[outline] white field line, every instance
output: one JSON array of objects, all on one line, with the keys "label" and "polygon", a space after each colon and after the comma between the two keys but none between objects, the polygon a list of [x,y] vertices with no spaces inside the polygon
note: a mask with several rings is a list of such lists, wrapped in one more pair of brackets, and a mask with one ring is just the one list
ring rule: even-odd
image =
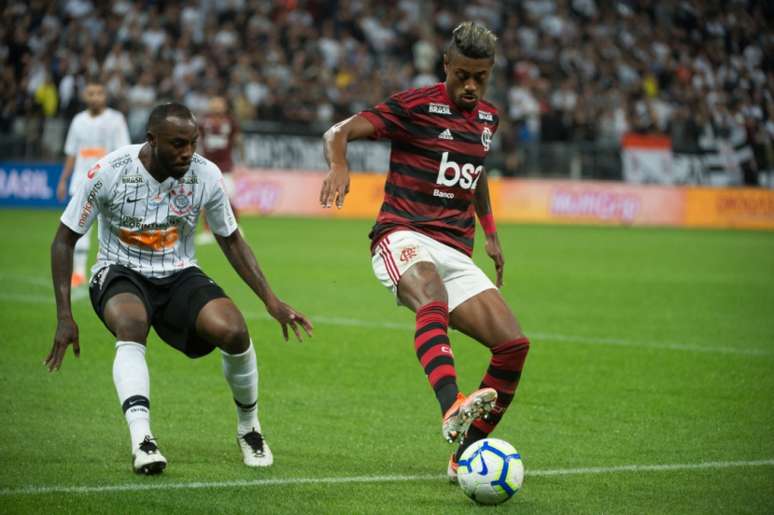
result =
[{"label": "white field line", "polygon": [[[616,346],[629,347],[644,349],[655,349],[724,354],[732,354],[750,356],[767,356],[774,355],[774,351],[762,348],[740,348],[666,342],[641,342],[616,338],[569,335],[550,333],[530,332],[528,336],[534,339],[539,339],[557,342],[568,342],[589,345]],[[410,323],[404,323],[371,321],[338,317],[316,316],[310,316],[313,323],[327,325],[361,327],[380,329],[414,331]],[[245,313],[246,318],[257,320],[274,320],[266,313]]]},{"label": "white field line", "polygon": [[[753,347],[743,348],[727,347],[658,341],[654,342],[645,342],[614,338],[570,335],[551,333],[530,332],[531,338],[560,342],[576,343],[586,345],[616,346],[646,349],[655,349],[719,354],[729,354],[749,356],[769,356],[774,355],[774,350]],[[319,316],[311,316],[313,322],[325,325],[374,328],[380,329],[413,331],[410,324],[385,321],[371,321],[341,317]],[[54,304],[53,294],[20,293],[0,292],[0,301],[7,301],[38,304]],[[41,286],[50,286],[50,280],[28,276],[12,276],[15,281]],[[71,295],[72,302],[78,302],[88,298],[88,288],[76,288]],[[269,320],[272,318],[266,313],[245,313],[246,318],[258,320]],[[0,280],[11,279],[12,277],[0,274]]]},{"label": "white field line", "polygon": [[[0,489],[0,496],[26,496],[56,493],[75,494],[92,494],[119,492],[133,492],[155,490],[213,489],[321,484],[371,483],[403,482],[414,481],[445,481],[446,475],[390,475],[306,478],[288,478],[206,482],[168,483],[149,484],[145,483],[130,483],[107,485],[81,486],[37,486],[31,485],[18,488]],[[628,465],[604,467],[526,470],[526,477],[542,477],[605,474],[709,470],[744,467],[774,466],[774,459],[764,460],[728,462],[729,461],[679,464]]]}]

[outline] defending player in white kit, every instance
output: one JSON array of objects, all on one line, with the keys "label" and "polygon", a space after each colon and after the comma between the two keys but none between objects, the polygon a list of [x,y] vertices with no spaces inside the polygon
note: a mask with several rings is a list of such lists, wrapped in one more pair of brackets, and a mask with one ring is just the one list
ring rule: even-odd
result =
[{"label": "defending player in white kit", "polygon": [[149,375],[145,357],[147,334],[152,326],[164,342],[194,359],[220,348],[224,375],[232,393],[237,413],[237,441],[245,464],[252,467],[270,466],[274,460],[258,420],[258,373],[255,351],[242,314],[223,290],[198,267],[194,252],[194,231],[200,210],[204,210],[220,247],[238,274],[264,303],[268,313],[279,322],[286,340],[289,326],[300,341],[302,329],[311,335],[312,323],[273,293],[248,245],[241,236],[222,183],[219,167],[194,152],[199,134],[195,117],[180,103],[158,105],[149,116],[146,144],[126,146],[105,156],[90,169],[65,210],[52,246],[52,271],[57,308],[57,327],[52,349],[44,361],[49,371],[59,370],[67,347],[72,344],[76,357],[79,353],[79,338],[70,303],[70,278],[74,245],[97,218],[99,222],[99,252],[89,287],[93,308],[116,339],[116,353],[113,368],[114,384],[130,431],[133,469],[138,473],[157,474],[168,465],[150,429]]}]

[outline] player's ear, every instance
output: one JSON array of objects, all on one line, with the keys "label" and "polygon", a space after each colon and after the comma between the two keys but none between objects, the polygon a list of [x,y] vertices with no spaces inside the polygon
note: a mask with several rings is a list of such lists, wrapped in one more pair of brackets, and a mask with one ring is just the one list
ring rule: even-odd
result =
[{"label": "player's ear", "polygon": [[447,76],[448,75],[448,71],[449,57],[448,51],[444,52],[443,61],[443,66],[444,72]]},{"label": "player's ear", "polygon": [[155,135],[152,132],[148,131],[146,133],[146,141],[153,147],[155,147],[156,141]]}]

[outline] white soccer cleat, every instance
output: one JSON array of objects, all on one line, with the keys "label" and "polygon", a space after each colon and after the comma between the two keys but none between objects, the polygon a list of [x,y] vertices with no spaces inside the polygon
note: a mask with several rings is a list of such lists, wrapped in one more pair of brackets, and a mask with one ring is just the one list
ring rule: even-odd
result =
[{"label": "white soccer cleat", "polygon": [[144,440],[139,444],[138,448],[133,454],[133,471],[139,474],[152,475],[161,473],[165,468],[167,464],[167,460],[161,453],[153,438],[146,436]]},{"label": "white soccer cleat", "polygon": [[237,435],[237,442],[242,452],[244,464],[249,467],[267,467],[273,465],[273,455],[262,434],[254,429],[242,435]]},{"label": "white soccer cleat", "polygon": [[442,424],[442,437],[450,443],[454,443],[457,439],[465,434],[474,420],[484,417],[492,410],[497,399],[497,392],[491,388],[483,388],[473,392],[467,397],[458,392],[457,401],[449,408],[444,416]]}]

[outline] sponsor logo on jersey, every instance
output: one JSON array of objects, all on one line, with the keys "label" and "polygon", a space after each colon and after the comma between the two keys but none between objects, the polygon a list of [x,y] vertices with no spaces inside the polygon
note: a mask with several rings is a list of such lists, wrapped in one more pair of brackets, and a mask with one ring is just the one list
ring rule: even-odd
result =
[{"label": "sponsor logo on jersey", "polygon": [[481,142],[483,146],[486,151],[489,151],[491,143],[492,138],[492,134],[491,130],[487,127],[485,127],[482,132],[481,138]]},{"label": "sponsor logo on jersey", "polygon": [[97,164],[88,170],[87,175],[88,179],[93,179],[96,174],[100,169],[101,167],[100,163],[97,163]]},{"label": "sponsor logo on jersey", "polygon": [[454,139],[451,133],[450,129],[447,128],[438,135],[439,140],[440,139],[448,140],[452,140]]},{"label": "sponsor logo on jersey", "polygon": [[81,211],[78,223],[79,227],[84,227],[88,218],[92,212],[96,203],[96,198],[98,193],[101,189],[103,185],[103,181],[99,180],[93,186]]},{"label": "sponsor logo on jersey", "polygon": [[493,122],[493,114],[489,112],[479,110],[478,112],[478,116],[479,120]]},{"label": "sponsor logo on jersey", "polygon": [[142,176],[138,175],[133,175],[129,176],[122,176],[121,182],[124,184],[141,184],[144,180]]},{"label": "sponsor logo on jersey", "polygon": [[400,255],[400,262],[407,263],[414,259],[417,255],[417,246],[409,246],[411,247],[406,247],[401,250]]},{"label": "sponsor logo on jersey", "polygon": [[[483,169],[482,165],[476,166],[470,163],[459,164],[452,160],[448,159],[448,152],[443,152],[442,159],[439,168],[436,183],[442,186],[449,187],[458,186],[465,190],[474,189]],[[434,191],[434,196],[442,196],[436,195]]]},{"label": "sponsor logo on jersey", "polygon": [[453,194],[455,193],[442,191],[436,188],[433,191],[433,196],[436,197],[450,199],[454,199],[455,195]]},{"label": "sponsor logo on jersey", "polygon": [[178,181],[182,184],[197,184],[199,183],[198,178],[198,176],[194,175],[187,175]]},{"label": "sponsor logo on jersey", "polygon": [[157,251],[173,247],[179,238],[179,233],[177,227],[172,227],[164,230],[133,231],[126,229],[120,229],[119,234],[121,241],[129,245],[151,250]]},{"label": "sponsor logo on jersey", "polygon": [[445,104],[430,103],[428,108],[428,112],[432,114],[436,114],[451,115],[450,106]]},{"label": "sponsor logo on jersey", "polygon": [[122,168],[130,163],[132,159],[130,155],[123,155],[116,159],[115,159],[110,163],[113,168],[116,169]]}]

